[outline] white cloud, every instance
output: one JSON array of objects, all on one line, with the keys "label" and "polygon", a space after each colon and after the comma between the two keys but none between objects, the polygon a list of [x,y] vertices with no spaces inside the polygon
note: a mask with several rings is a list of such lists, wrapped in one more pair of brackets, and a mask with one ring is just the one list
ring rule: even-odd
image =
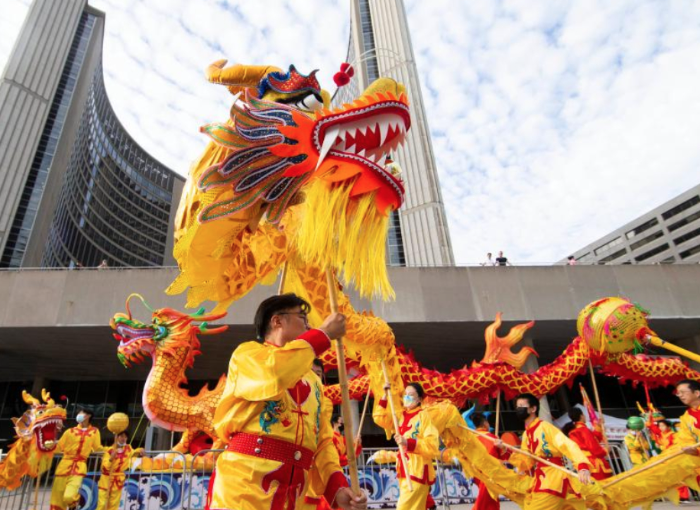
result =
[{"label": "white cloud", "polygon": [[[689,0],[662,2],[650,0],[487,1],[405,0],[457,262],[479,262],[487,251],[503,250],[517,263],[554,261],[698,183],[700,148],[695,139],[700,131],[700,30],[700,3]],[[185,0],[93,0],[91,4],[107,13],[104,59],[108,93],[119,118],[142,147],[183,175],[206,143],[198,126],[227,117],[230,97],[225,88],[205,82],[204,67],[218,58],[251,64],[296,65],[303,73],[319,67],[321,83],[332,90],[331,78],[347,51],[350,6],[346,0],[189,2]],[[4,66],[30,0],[4,0],[0,28],[0,66]]]}]

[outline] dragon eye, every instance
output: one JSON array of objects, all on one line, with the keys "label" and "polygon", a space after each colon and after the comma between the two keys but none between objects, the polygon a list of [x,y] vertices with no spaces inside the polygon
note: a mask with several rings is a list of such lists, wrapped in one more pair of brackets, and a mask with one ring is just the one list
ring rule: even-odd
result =
[{"label": "dragon eye", "polygon": [[314,94],[310,94],[295,103],[293,105],[302,110],[311,111],[315,111],[320,110],[323,106],[323,101]]}]

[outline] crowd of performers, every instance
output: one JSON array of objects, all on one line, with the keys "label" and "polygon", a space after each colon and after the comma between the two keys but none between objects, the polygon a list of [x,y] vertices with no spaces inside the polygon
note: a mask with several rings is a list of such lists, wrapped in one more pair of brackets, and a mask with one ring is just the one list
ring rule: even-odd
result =
[{"label": "crowd of performers", "polygon": [[[331,344],[331,340],[345,335],[345,316],[333,312],[317,330],[308,327],[309,303],[293,294],[283,294],[263,300],[254,318],[258,340],[241,344],[232,354],[225,389],[214,417],[215,430],[226,450],[219,455],[209,488],[207,506],[210,510],[279,510],[339,508],[346,510],[366,510],[367,495],[353,493],[342,471],[348,460],[342,417],[333,416],[333,406],[323,395],[323,368],[318,358]],[[579,407],[569,410],[570,423],[562,430],[539,418],[540,401],[529,393],[515,398],[515,412],[525,427],[519,452],[509,448],[492,432],[486,416],[477,412],[471,420],[488,454],[514,467],[517,472],[530,474],[532,482],[523,505],[527,509],[586,508],[576,487],[605,480],[612,475],[608,451],[602,445],[602,430],[590,430]],[[51,510],[74,509],[79,501],[79,488],[87,471],[86,462],[91,453],[103,452],[97,510],[116,510],[119,506],[126,471],[132,458],[140,453],[129,446],[125,432],[116,436],[113,446],[102,446],[99,429],[91,425],[92,412],[87,408],[78,412],[77,425],[64,431],[56,450],[64,455],[56,469],[51,496]],[[369,460],[378,463],[395,462],[400,492],[397,506],[398,510],[421,510],[436,506],[429,493],[435,478],[435,459],[440,457],[440,435],[423,403],[425,392],[419,384],[410,383],[405,387],[402,409],[393,439],[400,451],[379,451]],[[642,418],[630,418],[625,443],[634,466],[650,460],[655,447],[659,452],[679,444],[687,455],[699,455],[696,446],[700,433],[700,383],[686,380],[677,384],[677,396],[688,409],[681,418],[678,432],[661,415],[650,413],[646,424]],[[479,490],[474,509],[489,510],[499,508],[498,494],[492,493],[483,481],[477,480]],[[379,400],[372,415],[376,423],[386,430],[394,430],[386,396]],[[556,466],[564,466],[566,457],[578,472],[575,482]],[[548,460],[549,465],[537,461],[523,451]],[[680,497],[688,499],[688,488],[680,488]],[[360,455],[360,442],[353,455]]]},{"label": "crowd of performers", "polygon": [[56,447],[56,452],[63,455],[55,470],[50,500],[50,510],[68,510],[76,508],[80,501],[80,488],[87,473],[87,460],[91,454],[103,453],[101,464],[101,474],[98,484],[98,495],[97,510],[118,510],[126,474],[133,458],[142,454],[142,449],[134,450],[128,443],[129,437],[126,432],[121,432],[115,436],[113,446],[102,446],[100,430],[91,424],[93,413],[92,407],[86,406],[80,409],[76,417],[77,425],[64,431]]}]

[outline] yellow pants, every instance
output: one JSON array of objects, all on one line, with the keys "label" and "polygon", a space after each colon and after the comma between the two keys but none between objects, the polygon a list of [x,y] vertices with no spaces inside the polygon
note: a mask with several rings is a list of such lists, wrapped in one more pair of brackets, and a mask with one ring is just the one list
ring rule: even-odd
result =
[{"label": "yellow pants", "polygon": [[583,499],[578,500],[566,499],[547,493],[533,492],[527,495],[523,506],[523,510],[561,510],[566,509],[585,510],[585,503]]},{"label": "yellow pants", "polygon": [[[124,476],[122,474],[120,480],[117,478],[121,475],[113,475],[111,482],[111,491],[109,488],[109,476],[102,474],[98,483],[98,501],[96,510],[118,510],[122,493]],[[109,492],[109,501],[107,501],[108,494]]]},{"label": "yellow pants", "polygon": [[408,482],[406,478],[401,478],[399,487],[400,489],[400,495],[397,504],[396,510],[425,510],[427,500],[430,490],[430,485],[421,484],[412,479],[413,491],[409,491]]},{"label": "yellow pants", "polygon": [[69,476],[56,476],[52,487],[50,505],[50,510],[64,510],[68,507],[78,503],[79,499],[79,492],[84,476],[82,475],[73,475]]}]

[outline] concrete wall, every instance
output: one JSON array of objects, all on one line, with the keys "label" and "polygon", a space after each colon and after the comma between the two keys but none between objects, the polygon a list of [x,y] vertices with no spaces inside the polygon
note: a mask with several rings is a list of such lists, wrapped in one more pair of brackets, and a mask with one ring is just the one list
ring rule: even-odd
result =
[{"label": "concrete wall", "polygon": [[[661,266],[581,266],[480,268],[390,268],[390,277],[397,294],[397,301],[386,303],[355,301],[357,307],[371,309],[390,323],[490,322],[499,310],[507,321],[574,321],[582,308],[593,300],[608,296],[625,296],[651,310],[653,319],[700,319],[700,265],[665,265]],[[177,268],[110,270],[29,270],[0,272],[0,327],[38,327],[104,325],[115,311],[122,310],[125,298],[132,292],[139,292],[155,307],[169,306],[184,310],[185,296],[166,296],[163,291],[177,276]],[[258,287],[231,308],[228,322],[250,325],[257,303],[277,290],[275,285]]]}]

